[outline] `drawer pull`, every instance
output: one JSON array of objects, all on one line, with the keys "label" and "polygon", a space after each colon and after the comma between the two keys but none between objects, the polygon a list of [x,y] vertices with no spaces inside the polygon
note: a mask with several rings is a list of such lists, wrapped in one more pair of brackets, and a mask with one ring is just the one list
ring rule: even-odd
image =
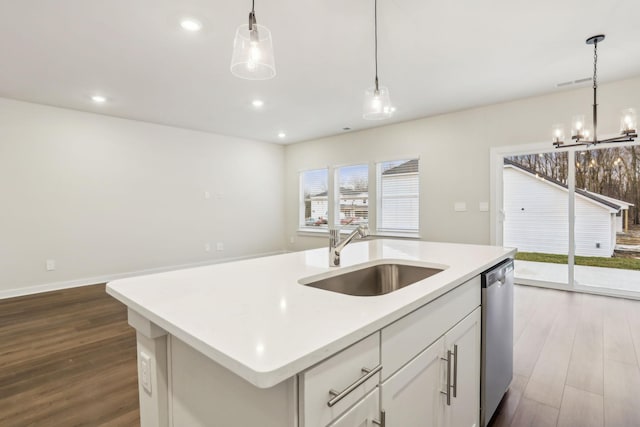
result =
[{"label": "drawer pull", "polygon": [[340,401],[350,393],[382,370],[382,365],[377,365],[376,367],[370,370],[366,368],[361,369],[365,374],[350,385],[342,391],[340,392],[334,390],[330,390],[329,393],[332,397],[327,403],[328,407],[332,407]]}]

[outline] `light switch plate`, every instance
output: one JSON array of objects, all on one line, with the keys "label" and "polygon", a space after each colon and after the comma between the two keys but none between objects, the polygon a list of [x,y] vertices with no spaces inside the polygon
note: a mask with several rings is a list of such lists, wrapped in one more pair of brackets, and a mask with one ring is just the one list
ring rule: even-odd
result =
[{"label": "light switch plate", "polygon": [[467,210],[466,203],[464,202],[456,202],[454,205],[454,211],[458,212],[462,212]]},{"label": "light switch plate", "polygon": [[487,202],[480,202],[479,205],[479,211],[484,212],[488,212],[489,210],[489,203]]}]

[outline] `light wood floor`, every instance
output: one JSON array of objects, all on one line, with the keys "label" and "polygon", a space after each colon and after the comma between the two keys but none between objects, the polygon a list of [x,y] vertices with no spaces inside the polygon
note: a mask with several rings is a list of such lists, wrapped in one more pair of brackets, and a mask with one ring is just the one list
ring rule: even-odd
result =
[{"label": "light wood floor", "polygon": [[[91,286],[5,300],[0,300],[0,426],[139,426],[136,364],[135,333],[127,324],[125,307],[105,294],[103,285]],[[617,427],[640,426],[640,301],[633,301],[529,287],[516,286],[514,337],[514,381],[493,422],[491,427],[602,426]]]},{"label": "light wood floor", "polygon": [[62,427],[83,426],[139,426],[139,412],[136,365],[136,340],[134,330],[127,325],[125,307],[105,293],[105,285],[96,285],[4,300],[0,300],[0,426],[14,427],[25,426],[58,426]]},{"label": "light wood floor", "polygon": [[640,301],[635,301],[522,286],[516,286],[514,332],[514,380],[493,421],[491,426],[533,426],[538,427],[555,426],[588,427],[592,426],[625,427],[640,427]]}]

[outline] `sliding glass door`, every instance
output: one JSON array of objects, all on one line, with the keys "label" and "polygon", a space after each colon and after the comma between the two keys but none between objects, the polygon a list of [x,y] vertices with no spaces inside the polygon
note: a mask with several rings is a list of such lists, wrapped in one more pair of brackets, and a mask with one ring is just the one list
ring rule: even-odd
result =
[{"label": "sliding glass door", "polygon": [[523,283],[550,285],[556,287],[571,287],[582,290],[602,293],[640,296],[640,148],[635,146],[607,146],[590,149],[523,154],[504,156],[502,167],[503,245],[517,247],[516,279]]},{"label": "sliding glass door", "polygon": [[636,146],[616,147],[605,147],[575,152],[575,224],[576,253],[574,273],[574,286],[579,289],[609,293],[640,293],[640,220],[638,210],[640,203],[640,195],[638,181],[640,174],[640,148]]}]

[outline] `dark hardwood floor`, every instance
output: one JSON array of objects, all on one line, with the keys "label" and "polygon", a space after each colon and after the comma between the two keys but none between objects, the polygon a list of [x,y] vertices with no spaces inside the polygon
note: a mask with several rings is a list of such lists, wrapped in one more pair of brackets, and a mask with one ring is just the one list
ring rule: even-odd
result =
[{"label": "dark hardwood floor", "polygon": [[0,300],[0,426],[139,426],[139,412],[136,361],[136,345],[135,332],[127,323],[125,306],[106,294],[104,284]]}]

